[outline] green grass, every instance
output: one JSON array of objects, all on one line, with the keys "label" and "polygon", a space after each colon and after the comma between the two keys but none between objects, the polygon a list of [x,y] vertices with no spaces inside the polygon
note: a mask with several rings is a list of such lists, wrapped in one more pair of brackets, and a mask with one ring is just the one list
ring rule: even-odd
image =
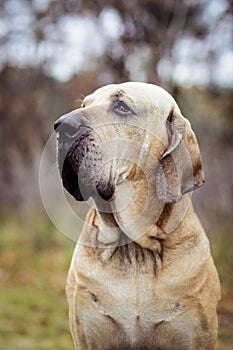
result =
[{"label": "green grass", "polygon": [[0,333],[0,348],[3,350],[24,350],[29,349],[42,350],[49,349],[63,350],[73,349],[73,346],[69,330],[68,319],[68,308],[64,290],[68,268],[74,246],[74,242],[70,241],[61,234],[45,219],[37,222],[25,225],[22,221],[14,220],[2,223],[0,231]]},{"label": "green grass", "polygon": [[[66,278],[75,243],[65,237],[44,217],[34,217],[30,219],[9,218],[0,220],[0,350],[74,350],[68,324],[68,308],[65,293]],[[219,306],[219,313],[220,327],[216,350],[231,350],[233,342],[233,276],[232,272],[233,262],[233,238],[229,235],[229,230],[225,229],[211,236],[212,251],[221,279],[223,298]]]},{"label": "green grass", "polygon": [[220,328],[219,326],[218,340],[216,350],[232,350],[233,338],[233,272],[233,236],[231,232],[231,228],[230,224],[216,232],[210,237],[212,254],[219,274],[221,284],[222,294],[222,299],[220,303],[218,308],[219,320]]}]

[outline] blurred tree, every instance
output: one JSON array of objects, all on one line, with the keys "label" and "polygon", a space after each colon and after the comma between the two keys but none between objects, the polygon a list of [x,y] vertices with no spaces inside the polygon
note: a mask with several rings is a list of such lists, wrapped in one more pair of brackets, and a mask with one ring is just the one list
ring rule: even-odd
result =
[{"label": "blurred tree", "polygon": [[[5,66],[0,73],[0,185],[1,189],[0,204],[0,212],[12,208],[20,210],[29,209],[32,207],[32,201],[36,205],[40,199],[38,184],[38,174],[39,164],[42,152],[45,145],[53,131],[53,124],[57,117],[71,109],[80,105],[80,101],[83,97],[78,92],[88,93],[92,89],[96,89],[96,75],[90,72],[81,74],[73,77],[70,81],[64,84],[46,75],[38,68],[34,68],[20,69],[15,67]],[[82,88],[78,89],[76,88],[82,84]]]},{"label": "blurred tree", "polygon": [[[205,43],[203,40],[208,37],[209,33],[213,34],[221,23],[225,23],[225,31],[231,30],[231,18],[233,6],[232,0],[224,0],[220,1],[212,0],[134,0],[130,1],[122,0],[77,0],[56,1],[50,0],[45,1],[33,0],[1,0],[2,34],[0,38],[0,44],[3,50],[0,57],[2,61],[6,61],[10,58],[5,54],[7,46],[15,45],[16,40],[22,38],[28,40],[28,46],[37,45],[35,58],[29,48],[21,55],[31,57],[31,64],[42,65],[52,67],[56,54],[53,50],[54,44],[59,46],[62,53],[62,45],[67,39],[64,35],[64,18],[90,18],[96,25],[96,29],[101,37],[103,46],[101,52],[102,59],[97,62],[101,83],[125,81],[131,79],[140,79],[155,83],[162,80],[172,84],[173,72],[168,66],[174,64],[176,53],[174,49],[181,38],[194,38]],[[196,53],[196,56],[201,56],[203,61],[208,58],[210,66],[214,66],[219,55],[214,44],[204,46],[205,55],[203,58],[203,52]],[[106,12],[113,14],[109,18],[114,20],[118,30],[115,35],[111,35],[111,25],[106,19]],[[158,69],[161,61],[169,63],[162,69]],[[89,38],[94,41],[85,44],[89,46],[94,45],[95,38]],[[40,53],[39,47],[48,52],[44,55]],[[87,57],[85,57],[84,68],[88,63]],[[78,27],[75,35],[79,36]],[[210,78],[214,78],[213,73]],[[67,49],[64,45],[63,50]]]},{"label": "blurred tree", "polygon": [[[4,206],[20,208],[25,202],[31,204],[37,184],[38,164],[42,150],[53,128],[53,121],[65,111],[78,107],[82,94],[86,94],[103,84],[128,80],[142,80],[160,84],[175,94],[181,108],[188,117],[193,115],[192,123],[200,135],[201,143],[206,142],[210,153],[214,147],[222,150],[222,154],[226,154],[232,142],[232,90],[215,87],[219,82],[214,73],[217,60],[224,52],[223,48],[228,44],[224,37],[231,34],[233,4],[233,0],[107,0],[68,0],[64,1],[42,0],[0,0],[0,149],[0,183],[1,189],[0,212]],[[193,59],[205,62],[205,69],[209,70],[207,84],[208,92],[198,89],[185,90],[176,84],[173,68],[184,52],[180,48],[180,43],[189,41],[188,49],[193,55]],[[60,70],[67,70],[71,61],[67,59],[67,51],[75,63],[69,71],[67,82],[63,84],[56,78]],[[224,162],[221,155],[218,167],[227,179],[232,176]],[[212,157],[208,172],[213,174],[216,170]],[[84,37],[84,47],[79,47],[76,39],[80,36]],[[188,71],[190,79],[195,75],[191,61]],[[56,60],[60,60],[60,66],[54,71]],[[91,25],[93,29],[88,35],[84,35]],[[229,209],[231,200],[225,200]],[[216,184],[210,188],[209,193],[214,193],[213,188]],[[83,60],[76,64],[80,55]],[[70,52],[70,46],[74,46],[74,51]],[[71,22],[72,30],[68,30]],[[227,194],[223,198],[227,198],[231,195]],[[72,38],[66,36],[72,34]]]},{"label": "blurred tree", "polygon": [[[127,1],[101,1],[97,2],[94,11],[99,15],[103,6],[112,6],[117,12],[120,17],[123,28],[119,41],[115,42],[106,40],[107,44],[104,62],[113,75],[115,81],[130,80],[133,69],[138,69],[144,71],[145,80],[155,83],[159,81],[157,66],[161,59],[170,57],[175,43],[184,32],[187,34],[202,37],[206,35],[208,29],[201,22],[197,20],[203,10],[202,1],[191,3],[184,0],[178,1],[149,0]],[[85,1],[86,7],[91,1]]]}]

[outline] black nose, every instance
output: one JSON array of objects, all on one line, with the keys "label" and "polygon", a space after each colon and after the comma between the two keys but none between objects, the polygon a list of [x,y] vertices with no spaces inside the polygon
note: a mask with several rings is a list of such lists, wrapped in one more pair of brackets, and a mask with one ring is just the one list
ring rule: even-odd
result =
[{"label": "black nose", "polygon": [[78,116],[71,113],[70,113],[59,118],[54,124],[54,130],[60,134],[65,137],[71,138],[76,137],[79,132],[80,134],[80,130],[81,126],[84,126],[83,123],[82,119],[78,117]]},{"label": "black nose", "polygon": [[57,129],[62,125],[65,126],[67,125],[70,124],[71,117],[68,115],[64,115],[62,116],[58,119],[55,121],[54,126],[54,130],[57,131],[61,131]]},{"label": "black nose", "polygon": [[55,121],[54,126],[54,131],[56,131],[56,130],[59,126],[61,124],[61,120],[60,119],[62,118],[59,118],[59,119]]}]

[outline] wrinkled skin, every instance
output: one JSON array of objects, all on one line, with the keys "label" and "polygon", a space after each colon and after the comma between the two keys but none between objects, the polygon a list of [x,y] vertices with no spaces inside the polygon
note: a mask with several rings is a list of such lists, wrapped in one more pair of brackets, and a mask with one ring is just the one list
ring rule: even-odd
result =
[{"label": "wrinkled skin", "polygon": [[58,137],[58,161],[64,187],[78,200],[86,200],[92,196],[95,206],[89,211],[81,236],[74,253],[67,283],[67,295],[69,303],[71,331],[76,349],[128,349],[179,350],[214,349],[217,330],[216,306],[220,297],[219,280],[210,253],[208,240],[198,219],[195,214],[188,194],[203,184],[204,180],[201,158],[197,142],[189,122],[182,115],[174,99],[164,90],[154,85],[139,83],[125,83],[117,85],[109,85],[99,89],[84,99],[82,108],[74,111],[60,118],[56,124],[56,130]]}]

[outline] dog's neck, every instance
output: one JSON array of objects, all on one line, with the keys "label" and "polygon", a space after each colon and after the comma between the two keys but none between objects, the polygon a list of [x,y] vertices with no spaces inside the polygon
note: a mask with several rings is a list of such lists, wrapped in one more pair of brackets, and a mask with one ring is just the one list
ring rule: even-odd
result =
[{"label": "dog's neck", "polygon": [[118,226],[113,213],[111,213],[111,208],[106,208],[105,212],[99,210],[98,205],[91,209],[87,216],[84,231],[86,233],[81,236],[81,243],[95,247],[115,248],[122,244],[122,236],[123,238],[124,244],[134,241],[143,248],[149,249],[153,251],[161,249],[161,241],[168,239],[172,232],[174,232],[184,217],[191,203],[190,198],[186,195],[179,203],[171,204],[165,204],[161,214],[156,222],[146,231],[144,235],[137,235],[135,232],[135,240],[131,237]]},{"label": "dog's neck", "polygon": [[165,204],[162,212],[159,218],[156,223],[156,225],[160,230],[162,232],[166,234],[167,235],[173,232],[178,226],[183,219],[185,215],[191,204],[191,200],[189,196],[190,195],[184,195],[181,201],[171,204]]}]

